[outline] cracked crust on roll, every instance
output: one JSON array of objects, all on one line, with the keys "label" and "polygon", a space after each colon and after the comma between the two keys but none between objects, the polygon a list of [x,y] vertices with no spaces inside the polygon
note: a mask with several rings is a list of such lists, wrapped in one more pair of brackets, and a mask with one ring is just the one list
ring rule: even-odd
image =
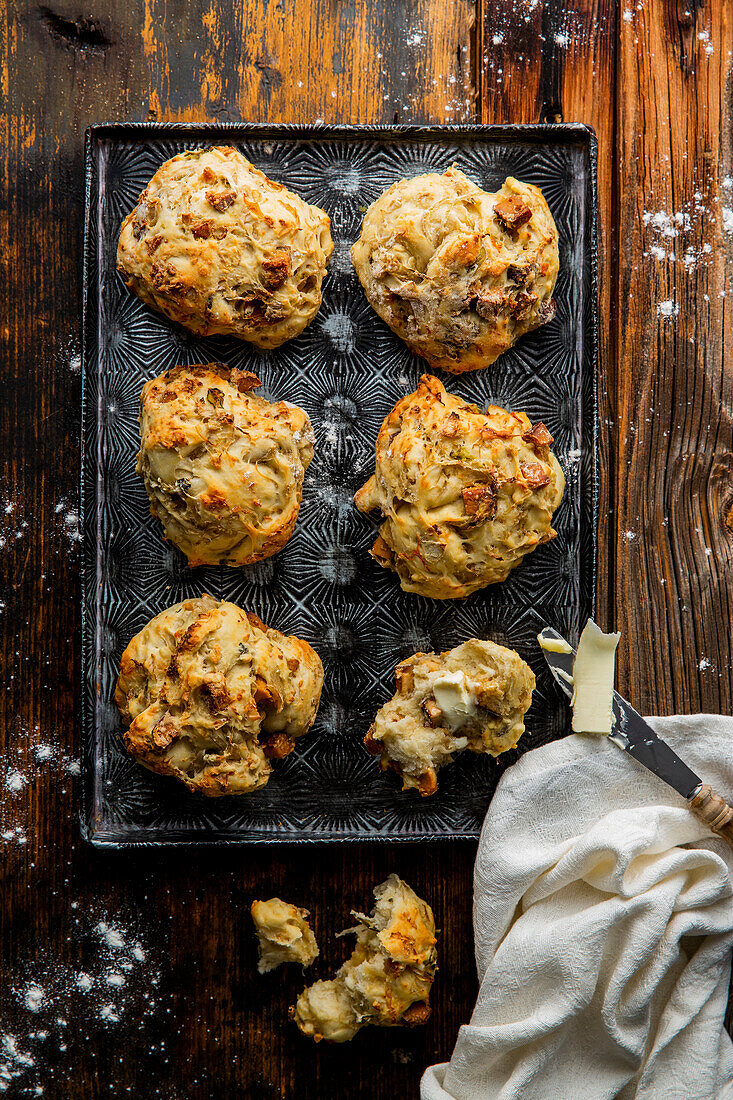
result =
[{"label": "cracked crust on roll", "polygon": [[403,780],[403,790],[413,788],[426,797],[437,790],[437,771],[464,750],[496,756],[516,746],[525,729],[524,717],[531,703],[536,677],[515,651],[489,641],[472,638],[451,650],[440,654],[416,654],[395,667],[397,692],[378,712],[364,740],[368,751],[379,757],[382,770],[393,769]]},{"label": "cracked crust on roll", "polygon": [[136,466],[149,496],[152,514],[162,522],[165,536],[187,556],[190,565],[215,564],[241,566],[257,562],[278,552],[291,536],[298,518],[305,472],[313,456],[314,433],[305,411],[286,402],[271,403],[252,392],[261,384],[255,374],[215,364],[176,367],[145,384],[141,398],[140,421],[141,445]]},{"label": "cracked crust on roll", "polygon": [[403,590],[438,599],[463,598],[490,584],[504,581],[525,555],[557,535],[550,523],[564,491],[564,475],[550,447],[553,439],[542,422],[532,425],[526,414],[490,406],[486,412],[447,391],[437,378],[424,375],[416,392],[401,399],[384,421],[377,438],[375,473],[355,495],[356,507],[363,512],[379,510],[385,519],[371,553],[381,566],[397,571]]},{"label": "cracked crust on roll", "polygon": [[131,641],[122,655],[115,699],[127,728],[123,735],[126,748],[135,759],[154,772],[176,778],[192,790],[210,796],[245,793],[265,786],[272,770],[271,760],[288,756],[296,740],[310,729],[317,713],[323,681],[323,668],[317,653],[304,641],[267,627],[256,616],[226,602],[206,596],[184,601],[156,615]]},{"label": "cracked crust on roll", "polygon": [[553,319],[555,312],[553,294],[559,263],[557,228],[540,188],[509,177],[497,193],[486,193],[453,166],[442,175],[432,173],[396,182],[367,209],[359,239],[351,249],[352,261],[370,304],[390,328],[433,367],[457,373],[487,367],[526,333]]},{"label": "cracked crust on roll", "polygon": [[337,1043],[350,1041],[363,1026],[372,1025],[385,1027],[424,1024],[430,1016],[429,997],[436,970],[436,935],[432,909],[403,881],[394,874],[374,889],[375,905],[370,916],[352,912],[358,924],[347,932],[356,934],[356,945],[351,956],[331,980],[319,981],[304,990],[290,1014],[302,1033],[318,1042],[324,1040]]},{"label": "cracked crust on roll", "polygon": [[235,336],[267,349],[275,348],[301,332],[312,321],[321,303],[321,285],[333,247],[328,214],[264,175],[232,147],[220,146],[184,152],[165,162],[156,172],[121,226],[116,265],[126,285],[148,305],[200,335],[222,334]]},{"label": "cracked crust on roll", "polygon": [[319,953],[315,937],[308,923],[309,911],[273,897],[267,901],[254,901],[251,906],[251,913],[258,939],[259,949],[258,971],[262,975],[287,962],[295,962],[304,967],[311,965]]}]

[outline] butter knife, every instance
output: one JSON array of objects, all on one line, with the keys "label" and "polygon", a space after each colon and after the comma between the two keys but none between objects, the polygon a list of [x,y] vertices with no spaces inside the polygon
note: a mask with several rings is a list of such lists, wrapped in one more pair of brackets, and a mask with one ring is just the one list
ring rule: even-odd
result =
[{"label": "butter knife", "polygon": [[[629,703],[614,691],[613,698],[614,723],[609,738],[615,744],[660,778],[687,800],[689,807],[696,817],[733,847],[733,808],[707,784],[703,784],[701,780],[657,734]],[[546,626],[537,637],[544,657],[555,680],[566,695],[573,696],[573,668],[575,652],[560,634],[552,628]]]}]

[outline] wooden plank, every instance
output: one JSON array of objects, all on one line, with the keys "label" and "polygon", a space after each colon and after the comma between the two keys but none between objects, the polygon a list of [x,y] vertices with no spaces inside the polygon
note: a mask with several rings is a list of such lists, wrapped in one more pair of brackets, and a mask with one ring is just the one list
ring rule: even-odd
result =
[{"label": "wooden plank", "polygon": [[[168,120],[191,121],[202,117],[240,121],[460,121],[472,118],[473,104],[470,64],[470,39],[474,5],[466,0],[418,0],[408,6],[398,0],[382,3],[293,0],[282,4],[252,3],[237,6],[219,1],[203,12],[196,36],[191,35],[193,19],[186,5],[172,5],[163,0],[145,0],[142,62],[153,78],[148,108],[152,116]],[[141,71],[139,87],[146,87]]]},{"label": "wooden plank", "polygon": [[733,30],[730,7],[724,3],[675,9],[660,0],[644,0],[643,4],[626,6],[620,23],[617,108],[619,234],[614,312],[618,322],[618,416],[613,430],[618,454],[616,496],[617,618],[624,631],[624,672],[629,694],[640,709],[659,713],[707,711],[730,713],[733,702],[731,659],[731,531],[726,521],[733,493],[731,476],[732,406],[730,277],[733,243],[731,144],[730,82]]},{"label": "wooden plank", "polygon": [[[83,131],[91,122],[145,118],[361,121],[459,120],[472,117],[471,44],[473,5],[466,0],[262,2],[132,0],[127,6],[101,0],[92,8],[63,0],[44,6],[12,0],[0,31],[4,99],[2,179],[3,297],[0,487],[0,629],[4,692],[0,693],[0,734],[5,769],[0,775],[0,831],[3,845],[0,947],[3,1029],[15,1036],[23,1059],[14,1061],[14,1087],[30,1096],[38,1085],[49,1100],[74,1096],[183,1099],[365,1096],[372,1100],[414,1095],[423,1066],[449,1055],[459,1024],[469,1017],[475,991],[470,902],[473,848],[469,845],[393,849],[363,846],[276,851],[103,853],[90,851],[78,837],[76,780],[68,769],[77,752],[78,653],[76,505],[77,497]],[[251,898],[280,892],[314,911],[324,954],[322,974],[341,963],[346,946],[332,935],[349,922],[348,908],[369,906],[371,888],[394,869],[432,901],[442,934],[434,1020],[424,1029],[364,1036],[342,1049],[322,1049],[300,1039],[285,1015],[302,983],[296,974],[257,977],[247,911]],[[121,995],[105,979],[120,973],[126,982]]]}]

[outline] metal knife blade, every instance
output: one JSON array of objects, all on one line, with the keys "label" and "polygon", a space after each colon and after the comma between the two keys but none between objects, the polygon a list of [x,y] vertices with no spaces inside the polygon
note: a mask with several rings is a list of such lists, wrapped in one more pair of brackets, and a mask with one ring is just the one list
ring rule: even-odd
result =
[{"label": "metal knife blade", "polygon": [[[654,731],[630,704],[614,690],[613,707],[615,722],[609,738],[619,747],[673,788],[686,799],[691,800],[701,785],[701,780]],[[571,697],[573,692],[573,667],[575,652],[556,630],[547,626],[537,635],[543,655],[554,678],[565,694]],[[548,642],[566,648],[557,650],[544,648]]]}]

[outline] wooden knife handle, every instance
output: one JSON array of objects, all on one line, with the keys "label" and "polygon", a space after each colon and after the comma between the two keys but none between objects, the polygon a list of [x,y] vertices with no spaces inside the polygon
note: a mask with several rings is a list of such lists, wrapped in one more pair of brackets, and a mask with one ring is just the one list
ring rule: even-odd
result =
[{"label": "wooden knife handle", "polygon": [[699,820],[709,827],[712,831],[724,838],[732,848],[733,846],[733,808],[720,795],[713,791],[709,785],[703,784],[697,792],[689,802],[689,807]]}]

